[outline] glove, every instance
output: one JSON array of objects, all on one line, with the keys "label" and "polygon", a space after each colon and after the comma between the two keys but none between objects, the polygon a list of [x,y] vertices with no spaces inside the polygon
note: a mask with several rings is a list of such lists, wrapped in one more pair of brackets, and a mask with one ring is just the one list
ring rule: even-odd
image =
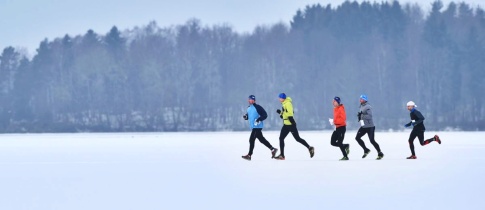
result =
[{"label": "glove", "polygon": [[358,112],[357,117],[358,117],[358,121],[361,121],[362,116],[362,112]]},{"label": "glove", "polygon": [[329,117],[329,121],[330,125],[334,125],[334,120],[330,118]]},{"label": "glove", "polygon": [[360,120],[359,122],[361,126],[364,126],[365,124],[363,120]]},{"label": "glove", "polygon": [[259,125],[261,121],[258,119],[254,122],[255,127],[256,126]]},{"label": "glove", "polygon": [[407,123],[409,124],[406,124],[403,126],[407,128],[410,127],[412,123]]},{"label": "glove", "polygon": [[417,123],[413,122],[412,124],[413,128]]},{"label": "glove", "polygon": [[243,119],[246,120],[248,120],[248,115],[246,113],[244,116],[243,114]]},{"label": "glove", "polygon": [[281,114],[281,110],[279,109],[278,109],[275,111],[279,114]]}]

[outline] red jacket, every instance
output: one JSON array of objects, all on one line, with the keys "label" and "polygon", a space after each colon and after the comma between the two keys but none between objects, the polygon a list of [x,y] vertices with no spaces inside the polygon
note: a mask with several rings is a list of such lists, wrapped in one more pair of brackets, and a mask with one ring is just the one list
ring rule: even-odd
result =
[{"label": "red jacket", "polygon": [[345,109],[343,104],[340,105],[334,108],[334,123],[337,128],[339,127],[346,126],[346,116]]}]

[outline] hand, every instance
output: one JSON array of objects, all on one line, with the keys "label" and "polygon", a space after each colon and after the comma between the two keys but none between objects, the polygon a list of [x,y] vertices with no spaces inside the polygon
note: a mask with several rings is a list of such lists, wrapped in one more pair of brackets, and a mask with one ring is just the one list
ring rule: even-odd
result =
[{"label": "hand", "polygon": [[246,120],[248,120],[248,115],[246,113],[244,116],[243,114],[243,119]]},{"label": "hand", "polygon": [[362,116],[362,112],[358,112],[357,117],[358,117],[358,121],[361,121]]},{"label": "hand", "polygon": [[260,122],[258,118],[254,123],[255,126],[259,125],[261,121]]},{"label": "hand", "polygon": [[406,124],[403,126],[407,128],[411,126],[411,123],[407,123],[409,124]]},{"label": "hand", "polygon": [[359,122],[361,126],[364,126],[365,124],[366,123],[362,120],[359,121]]},{"label": "hand", "polygon": [[279,109],[278,109],[275,111],[279,114],[281,114],[281,110]]},{"label": "hand", "polygon": [[414,122],[412,124],[413,127],[417,125],[416,124],[418,123]]},{"label": "hand", "polygon": [[330,118],[329,117],[329,121],[330,125],[334,125],[334,120]]}]

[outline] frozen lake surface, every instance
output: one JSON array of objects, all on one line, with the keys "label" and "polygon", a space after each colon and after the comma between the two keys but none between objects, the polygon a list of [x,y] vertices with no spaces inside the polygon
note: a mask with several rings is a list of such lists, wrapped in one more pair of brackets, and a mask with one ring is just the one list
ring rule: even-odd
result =
[{"label": "frozen lake surface", "polygon": [[[60,134],[0,134],[0,209],[11,210],[21,209],[30,210],[109,210],[211,209],[359,209],[388,210],[401,209],[405,210],[422,209],[485,209],[485,132],[438,132],[443,142],[440,146],[435,142],[423,147],[415,140],[417,160],[405,160],[410,153],[407,141],[410,130],[404,132],[376,133],[376,139],[385,154],[384,160],[375,160],[377,153],[365,135],[364,140],[372,151],[367,159],[361,159],[363,151],[354,139],[356,131],[347,131],[344,143],[350,143],[350,161],[340,162],[341,154],[338,148],[330,146],[330,131],[301,131],[300,135],[316,150],[315,158],[310,159],[307,150],[289,135],[286,140],[286,161],[278,161],[270,158],[270,151],[257,141],[252,161],[242,160],[241,155],[247,154],[249,132],[167,133]],[[274,147],[279,148],[278,138],[279,132],[262,132]],[[435,132],[427,131],[424,138],[432,137]]]}]

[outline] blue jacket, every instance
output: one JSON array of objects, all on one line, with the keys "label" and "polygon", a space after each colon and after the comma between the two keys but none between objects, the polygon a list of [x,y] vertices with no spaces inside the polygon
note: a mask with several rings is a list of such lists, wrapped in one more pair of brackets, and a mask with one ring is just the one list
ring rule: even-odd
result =
[{"label": "blue jacket", "polygon": [[[263,107],[255,103],[247,107],[247,113],[249,125],[251,129],[256,128],[260,128],[262,129],[264,125],[263,121],[267,118],[267,114]],[[258,121],[258,118],[260,122],[259,124],[255,126],[254,124],[257,119]]]}]

